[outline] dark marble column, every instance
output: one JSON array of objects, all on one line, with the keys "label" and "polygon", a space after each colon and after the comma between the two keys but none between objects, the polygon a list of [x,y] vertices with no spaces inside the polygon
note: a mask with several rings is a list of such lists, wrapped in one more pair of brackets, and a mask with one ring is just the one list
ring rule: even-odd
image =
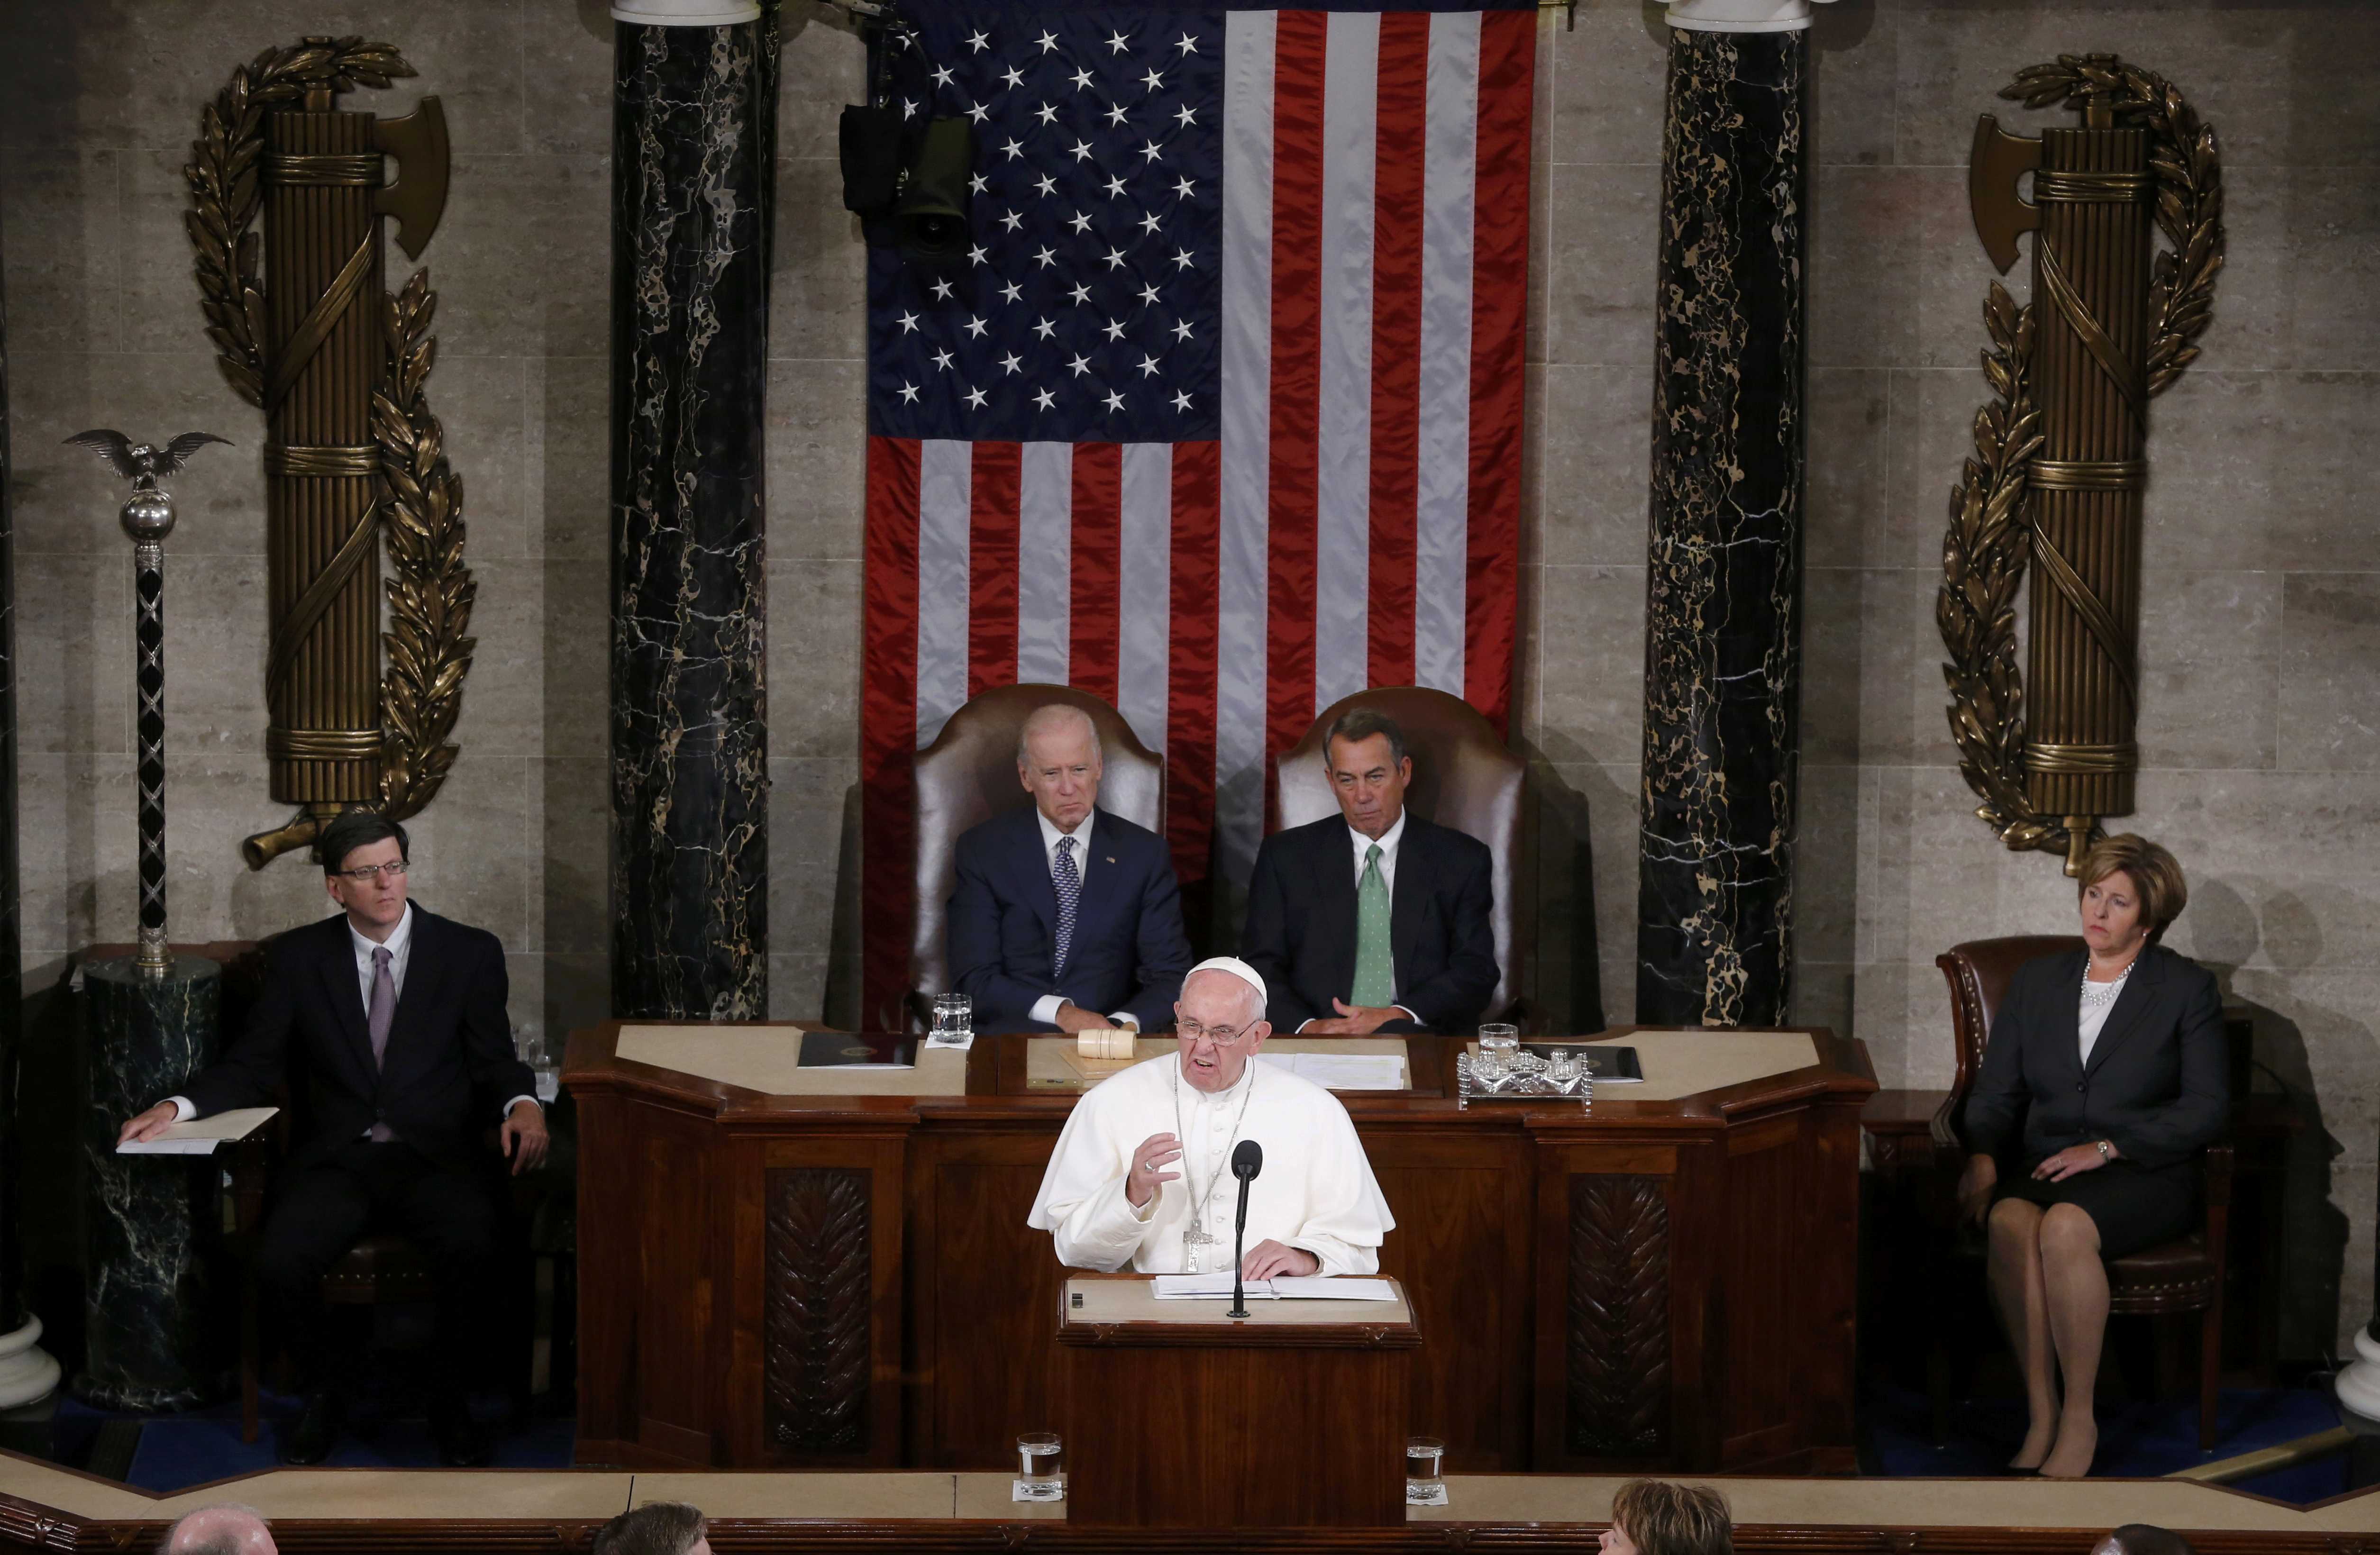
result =
[{"label": "dark marble column", "polygon": [[1798,723],[1803,463],[1803,118],[1807,47],[1802,30],[1693,30],[1673,12],[1665,132],[1650,515],[1636,1020],[1656,1025],[1762,1025],[1781,1022],[1789,1006]]},{"label": "dark marble column", "polygon": [[163,977],[140,969],[131,957],[95,962],[84,967],[84,1087],[81,1140],[85,1178],[86,1362],[74,1382],[77,1394],[103,1407],[146,1411],[185,1409],[212,1397],[219,1367],[205,1318],[202,1249],[211,1233],[218,1163],[213,1157],[117,1154],[114,1148],[122,1122],[180,1088],[212,1059],[219,1017],[221,967],[209,959],[184,956]]},{"label": "dark marble column", "polygon": [[25,1301],[21,1209],[22,1180],[17,1081],[23,1012],[18,866],[16,664],[13,540],[6,307],[5,295],[0,295],[0,1408],[14,1407],[49,1393],[58,1377],[57,1362],[34,1346],[42,1327]]},{"label": "dark marble column", "polygon": [[775,123],[777,17],[774,3],[731,25],[686,24],[682,18],[736,13],[735,0],[639,0],[616,6],[613,307],[612,1004],[619,1017],[761,1018],[767,1012],[767,899],[763,448]]}]

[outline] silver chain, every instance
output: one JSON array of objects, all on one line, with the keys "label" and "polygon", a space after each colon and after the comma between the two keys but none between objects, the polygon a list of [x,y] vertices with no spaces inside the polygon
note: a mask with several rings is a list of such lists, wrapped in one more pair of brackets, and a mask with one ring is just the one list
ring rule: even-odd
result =
[{"label": "silver chain", "polygon": [[[1204,1240],[1204,1212],[1208,1199],[1218,1187],[1246,1111],[1255,1085],[1254,1057],[1248,1060],[1245,1088],[1221,1158],[1209,1174],[1204,1191],[1195,1192],[1192,1203],[1194,1233]],[[1171,1075],[1173,1104],[1176,1116],[1176,1136],[1183,1143],[1185,1182],[1196,1190],[1196,1178],[1187,1158],[1190,1143],[1181,1110],[1181,1079],[1178,1059]]]}]

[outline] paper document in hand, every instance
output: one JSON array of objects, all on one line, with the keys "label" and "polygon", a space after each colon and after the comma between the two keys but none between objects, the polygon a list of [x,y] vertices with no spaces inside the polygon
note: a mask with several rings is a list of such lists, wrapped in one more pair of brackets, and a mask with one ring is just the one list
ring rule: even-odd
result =
[{"label": "paper document in hand", "polygon": [[1403,1087],[1403,1060],[1396,1054],[1335,1054],[1305,1051],[1257,1054],[1258,1061],[1282,1068],[1326,1088],[1335,1090],[1396,1090]]},{"label": "paper document in hand", "polygon": [[172,1125],[157,1136],[145,1141],[119,1143],[116,1154],[212,1155],[221,1143],[243,1138],[277,1113],[278,1108],[267,1107],[232,1110]]}]

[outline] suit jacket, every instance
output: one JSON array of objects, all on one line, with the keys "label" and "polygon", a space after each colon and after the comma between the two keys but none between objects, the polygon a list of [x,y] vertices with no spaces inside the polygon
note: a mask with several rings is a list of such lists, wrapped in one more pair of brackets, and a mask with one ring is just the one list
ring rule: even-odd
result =
[{"label": "suit jacket", "polygon": [[2083,1064],[2079,1046],[2079,996],[2086,953],[2079,949],[2038,958],[2017,969],[2003,997],[1962,1119],[1970,1150],[2001,1155],[2021,1139],[2023,1156],[2036,1159],[2080,1143],[2107,1137],[2124,1158],[2152,1171],[2187,1161],[2221,1135],[2230,1110],[2227,1051],[2216,979],[2199,965],[2158,945],[2144,948]]},{"label": "suit jacket", "polygon": [[1128,1012],[1146,1032],[1165,1029],[1191,960],[1169,847],[1157,834],[1100,808],[1093,812],[1092,856],[1083,872],[1075,926],[1065,966],[1053,967],[1058,900],[1035,808],[1029,804],[1000,814],[963,833],[954,849],[955,882],[947,908],[947,946],[953,990],[971,998],[977,1029],[983,1031],[1053,1030],[1030,1014],[1040,997],[1055,993],[1097,1014]]},{"label": "suit jacket", "polygon": [[[1276,1031],[1288,1034],[1307,1019],[1335,1016],[1332,1002],[1352,993],[1356,954],[1356,881],[1349,828],[1342,816],[1334,816],[1266,838],[1254,866],[1240,954],[1265,978],[1269,994],[1267,1017]],[[1396,862],[1390,919],[1395,1002],[1414,1013],[1421,1028],[1453,1033],[1475,1027],[1500,978],[1491,922],[1492,857],[1485,844],[1463,832],[1432,823],[1407,810]]]},{"label": "suit jacket", "polygon": [[182,1089],[200,1115],[265,1104],[285,1087],[290,1099],[290,1164],[306,1165],[360,1137],[376,1121],[433,1160],[466,1170],[492,1160],[480,1138],[499,1124],[507,1099],[535,1093],[534,1075],[514,1052],[506,1013],[507,979],[501,943],[493,934],[428,913],[416,903],[409,959],[381,1067],[373,1064],[363,994],[346,917],[343,914],[282,934],[267,943],[268,976],[245,1028],[223,1056]]}]

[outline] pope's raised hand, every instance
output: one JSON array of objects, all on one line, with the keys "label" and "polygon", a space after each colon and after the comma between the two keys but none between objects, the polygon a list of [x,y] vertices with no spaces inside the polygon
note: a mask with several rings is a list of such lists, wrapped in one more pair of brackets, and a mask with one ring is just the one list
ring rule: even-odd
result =
[{"label": "pope's raised hand", "polygon": [[1173,1134],[1162,1133],[1148,1137],[1135,1148],[1128,1173],[1126,1188],[1127,1199],[1135,1209],[1146,1207],[1163,1183],[1177,1180],[1180,1173],[1163,1172],[1159,1169],[1178,1161],[1182,1155],[1181,1142]]}]

